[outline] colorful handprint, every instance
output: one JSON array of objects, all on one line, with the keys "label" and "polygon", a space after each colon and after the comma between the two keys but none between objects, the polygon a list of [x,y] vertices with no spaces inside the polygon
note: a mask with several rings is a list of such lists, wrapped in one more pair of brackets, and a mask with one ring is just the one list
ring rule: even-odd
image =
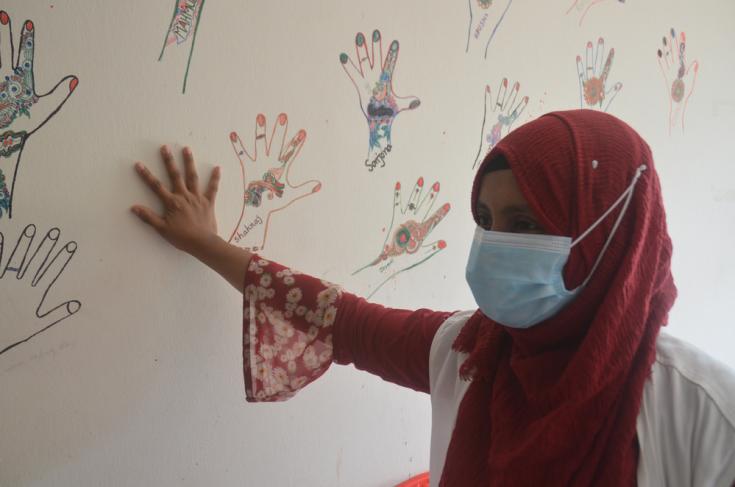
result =
[{"label": "colorful handprint", "polygon": [[[67,267],[77,250],[76,242],[70,241],[57,250],[56,246],[60,244],[60,229],[51,228],[34,248],[34,241],[39,238],[35,224],[26,225],[11,250],[9,242],[5,243],[4,234],[0,232],[0,314],[3,318],[0,327],[0,355],[21,344],[78,312],[82,308],[79,300],[68,300],[54,306],[46,303],[50,292]],[[23,312],[21,295],[28,294],[28,287],[38,291],[39,297],[32,318],[13,320],[7,319],[8,310]]]},{"label": "colorful handprint", "polygon": [[37,94],[34,73],[35,27],[31,20],[24,22],[20,37],[19,49],[15,58],[11,18],[5,11],[0,11],[0,219],[6,214],[12,218],[12,202],[16,179],[23,149],[29,137],[39,129],[58,112],[78,85],[78,77],[71,75],[64,77],[46,94]]},{"label": "colorful handprint", "polygon": [[345,53],[340,54],[341,65],[357,90],[361,109],[368,123],[369,129],[369,142],[368,155],[364,163],[370,172],[379,166],[384,168],[386,159],[392,148],[391,130],[393,122],[400,112],[417,108],[421,102],[416,96],[400,97],[395,93],[393,85],[393,76],[399,52],[399,44],[397,40],[391,42],[387,56],[383,57],[382,38],[380,31],[374,30],[372,37],[372,42],[368,43],[363,33],[357,33],[355,41],[356,63]]},{"label": "colorful handprint", "polygon": [[434,182],[427,194],[424,187],[424,178],[419,178],[404,206],[402,199],[401,183],[397,182],[394,189],[392,215],[390,225],[384,230],[386,234],[380,253],[366,265],[355,271],[354,275],[371,268],[379,275],[368,298],[373,296],[384,284],[401,273],[414,268],[430,259],[447,246],[443,239],[427,243],[427,238],[450,210],[450,206],[447,202],[430,215],[440,190],[440,182]]},{"label": "colorful handprint", "polygon": [[167,47],[175,44],[177,47],[187,43],[190,43],[182,89],[182,93],[186,92],[188,77],[198,29],[205,0],[175,0],[175,6],[169,27],[158,60],[159,62],[163,59],[164,53]]},{"label": "colorful handprint", "polygon": [[693,60],[687,66],[686,55],[686,36],[683,31],[678,38],[676,32],[672,27],[668,36],[664,36],[662,40],[662,47],[658,49],[657,53],[659,65],[664,78],[669,106],[669,114],[668,118],[669,134],[671,134],[672,128],[680,124],[684,130],[684,119],[688,101],[694,89],[699,67],[698,60]]},{"label": "colorful handprint", "polygon": [[600,36],[595,50],[591,41],[587,43],[584,61],[579,54],[576,59],[579,84],[581,108],[595,108],[607,112],[608,108],[623,86],[621,82],[615,83],[612,88],[607,88],[609,75],[614,58],[615,50],[611,48],[603,65],[604,53],[604,39]]},{"label": "colorful handprint", "polygon": [[282,112],[273,126],[270,136],[267,136],[266,118],[262,113],[256,116],[255,138],[252,154],[245,149],[240,138],[236,132],[230,133],[230,138],[241,167],[243,190],[242,208],[240,218],[228,240],[254,252],[262,250],[267,240],[270,221],[273,214],[286,208],[295,202],[321,190],[321,182],[313,180],[294,185],[289,179],[289,173],[293,164],[306,141],[306,130],[300,130],[291,139],[287,139],[288,125],[288,116]]},{"label": "colorful handprint", "polygon": [[[521,83],[516,82],[508,94],[508,79],[504,78],[501,83],[494,102],[490,85],[486,85],[485,93],[483,118],[481,130],[481,142],[473,166],[473,170],[485,156],[499,141],[503,137],[511,131],[513,126],[525,109],[530,99],[526,95],[516,103]],[[491,120],[495,120],[491,127],[487,128]]]},{"label": "colorful handprint", "polygon": [[475,53],[479,51],[484,59],[486,60],[489,46],[512,4],[513,0],[468,0],[469,14],[466,48],[466,53]]},{"label": "colorful handprint", "polygon": [[[569,8],[566,13],[568,15],[574,10],[579,17],[579,25],[581,25],[590,9],[594,6],[598,5],[603,2],[608,0],[574,0],[572,4]],[[625,3],[625,0],[616,0],[620,3]]]}]

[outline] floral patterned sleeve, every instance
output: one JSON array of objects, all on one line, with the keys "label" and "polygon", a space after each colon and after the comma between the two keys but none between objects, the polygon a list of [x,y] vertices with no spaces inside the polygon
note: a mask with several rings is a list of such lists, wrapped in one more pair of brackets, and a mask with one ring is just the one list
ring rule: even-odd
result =
[{"label": "floral patterned sleeve", "polygon": [[328,369],[333,357],[332,330],[342,292],[338,286],[300,273],[296,271],[254,255],[246,273],[244,292],[243,325],[243,357],[246,397],[248,402],[282,401],[290,398],[300,389],[320,376]]},{"label": "floral patterned sleeve", "polygon": [[439,312],[424,309],[416,311],[387,308],[342,291],[337,285],[307,275],[254,255],[245,276],[243,319],[243,358],[246,398],[248,402],[284,401],[325,373],[332,363],[349,364],[377,375],[385,380],[423,392],[429,392],[429,352],[435,332],[451,313]]}]

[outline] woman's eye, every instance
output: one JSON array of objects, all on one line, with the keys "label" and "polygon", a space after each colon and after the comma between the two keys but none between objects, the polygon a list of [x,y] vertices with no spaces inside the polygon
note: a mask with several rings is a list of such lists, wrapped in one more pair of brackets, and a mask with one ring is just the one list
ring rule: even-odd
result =
[{"label": "woman's eye", "polygon": [[478,222],[477,222],[480,227],[486,230],[489,230],[492,226],[492,221],[487,215],[483,215],[481,214],[479,215],[478,216]]},{"label": "woman's eye", "polygon": [[513,231],[517,233],[527,233],[540,232],[541,230],[540,226],[535,222],[525,219],[519,219],[514,221],[513,226]]}]

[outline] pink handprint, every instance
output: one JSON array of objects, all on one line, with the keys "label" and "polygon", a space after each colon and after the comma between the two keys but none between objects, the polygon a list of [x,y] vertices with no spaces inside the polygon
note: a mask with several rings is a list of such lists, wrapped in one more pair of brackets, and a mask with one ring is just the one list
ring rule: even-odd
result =
[{"label": "pink handprint", "polygon": [[[598,5],[607,0],[574,0],[574,1],[567,11],[566,14],[568,15],[574,9],[579,16],[579,25],[581,25],[590,9],[594,6]],[[618,0],[619,3],[625,3],[625,0]]]},{"label": "pink handprint", "polygon": [[[262,113],[256,116],[255,139],[252,153],[248,153],[236,131],[230,134],[230,139],[240,163],[243,186],[243,198],[240,218],[228,240],[255,252],[262,250],[266,243],[271,218],[273,214],[286,208],[295,202],[321,190],[321,181],[311,180],[298,184],[293,184],[289,178],[290,169],[303,146],[306,140],[306,130],[300,130],[291,139],[287,139],[288,117],[282,112],[273,126],[270,136],[266,135],[266,118]],[[244,246],[245,241],[251,242]]]},{"label": "pink handprint", "polygon": [[612,88],[607,88],[609,74],[614,60],[615,50],[611,48],[605,60],[604,53],[604,39],[599,37],[596,50],[593,50],[593,45],[591,41],[587,43],[584,61],[579,54],[576,59],[578,73],[581,108],[595,108],[607,112],[608,108],[623,86],[621,82],[615,83]]},{"label": "pink handprint", "polygon": [[669,114],[668,118],[669,134],[674,126],[680,123],[683,131],[685,114],[689,98],[693,92],[699,68],[699,64],[696,59],[687,65],[686,56],[686,36],[683,31],[678,38],[675,31],[672,27],[668,36],[663,36],[662,45],[657,52],[659,65],[664,78],[669,104]]},{"label": "pink handprint", "polygon": [[[498,142],[503,137],[511,131],[513,126],[528,105],[529,97],[525,96],[516,103],[520,87],[520,83],[516,81],[508,94],[508,78],[503,78],[494,103],[490,85],[486,85],[485,94],[483,120],[481,130],[481,142],[473,165],[473,169]],[[494,118],[495,122],[491,123]]]}]

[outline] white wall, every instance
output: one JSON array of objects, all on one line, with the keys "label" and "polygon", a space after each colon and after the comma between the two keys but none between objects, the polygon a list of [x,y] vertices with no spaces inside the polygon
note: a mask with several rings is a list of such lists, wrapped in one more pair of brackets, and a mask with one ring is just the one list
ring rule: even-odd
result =
[{"label": "white wall", "polygon": [[[465,54],[468,2],[295,2],[209,0],[204,7],[185,96],[181,90],[187,46],[168,50],[162,62],[156,62],[173,7],[171,0],[116,2],[9,0],[1,6],[10,14],[17,39],[23,19],[33,19],[36,28],[35,79],[40,94],[70,73],[78,76],[80,84],[59,113],[26,143],[13,197],[13,219],[0,218],[6,250],[30,222],[42,233],[58,225],[62,241],[76,240],[79,249],[49,294],[46,305],[77,299],[83,304],[80,312],[0,356],[0,486],[100,485],[236,485],[389,486],[427,469],[430,413],[428,398],[350,368],[334,366],[327,375],[285,404],[245,404],[242,382],[240,297],[212,272],[170,247],[137,222],[127,209],[131,203],[155,201],[131,171],[134,158],[148,161],[162,175],[155,152],[159,143],[192,144],[203,169],[219,164],[224,172],[217,210],[223,236],[239,217],[242,194],[239,166],[228,137],[233,129],[250,145],[258,112],[272,122],[280,112],[288,113],[290,134],[303,127],[309,135],[290,176],[295,182],[318,179],[323,189],[274,216],[264,255],[367,295],[375,281],[351,273],[377,255],[384,238],[381,229],[389,223],[394,184],[410,188],[419,176],[443,184],[438,200],[453,207],[431,235],[448,246],[424,265],[398,276],[372,298],[387,305],[455,310],[473,306],[463,275],[473,225],[468,208],[473,161],[479,146],[485,84],[495,89],[505,76],[531,99],[521,121],[546,111],[580,106],[575,57],[601,35],[616,54],[609,78],[624,85],[608,110],[632,124],[652,145],[662,181],[675,250],[674,271],[680,293],[668,329],[734,367],[735,333],[730,306],[735,288],[732,248],[735,232],[735,167],[731,149],[735,123],[735,96],[732,92],[735,6],[731,1],[607,0],[590,9],[580,26],[577,11],[564,15],[572,0],[513,1],[489,48],[486,61],[476,52]],[[360,30],[369,37],[375,27],[382,31],[385,53],[392,39],[401,41],[394,82],[398,95],[417,95],[422,105],[397,117],[387,166],[368,173],[364,166],[368,132],[354,89],[338,61],[341,51],[354,56],[354,35]],[[655,54],[670,27],[687,32],[687,56],[701,65],[686,115],[686,129],[667,132],[668,94]],[[11,274],[0,280],[0,329],[3,339],[41,327],[34,313],[42,290]],[[504,9],[507,0],[496,0],[489,13]]]}]

